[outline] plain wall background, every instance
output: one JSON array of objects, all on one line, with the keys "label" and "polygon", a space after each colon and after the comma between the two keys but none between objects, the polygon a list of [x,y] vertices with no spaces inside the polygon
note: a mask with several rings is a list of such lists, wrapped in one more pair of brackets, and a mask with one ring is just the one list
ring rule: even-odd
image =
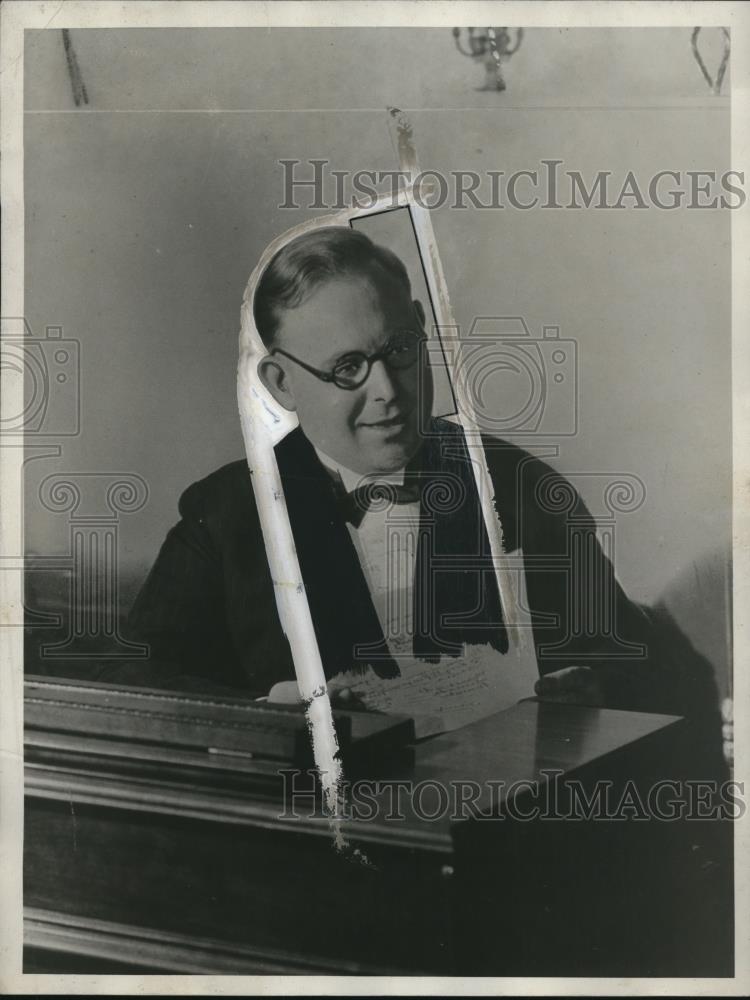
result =
[{"label": "plain wall background", "polygon": [[[176,501],[186,485],[244,454],[236,407],[235,378],[240,304],[246,281],[262,250],[280,232],[318,213],[277,209],[283,193],[279,158],[326,158],[336,170],[397,168],[384,107],[406,108],[414,126],[422,167],[438,170],[534,170],[543,158],[557,158],[589,179],[600,169],[647,179],[661,169],[725,171],[729,166],[728,98],[711,96],[690,51],[689,29],[528,29],[520,50],[506,66],[507,92],[479,93],[483,69],[457,53],[448,29],[366,29],[90,30],[70,33],[91,103],[75,109],[60,31],[27,32],[25,146],[27,319],[38,337],[52,324],[81,342],[82,433],[64,442],[62,456],[27,465],[26,550],[46,554],[68,550],[68,521],[41,508],[35,496],[41,479],[57,470],[135,472],[149,483],[149,502],[139,513],[122,517],[120,555],[123,574],[144,574],[177,515]],[[434,212],[434,224],[457,320],[465,330],[475,315],[522,316],[535,336],[548,324],[577,341],[580,367],[579,433],[563,440],[553,464],[563,472],[631,473],[643,479],[648,493],[642,508],[618,520],[616,572],[633,598],[649,602],[706,552],[722,551],[731,545],[730,212],[714,210],[458,211],[445,208]],[[599,487],[593,486],[589,501],[594,512],[601,508]],[[708,31],[705,46],[713,56],[719,43]]]}]

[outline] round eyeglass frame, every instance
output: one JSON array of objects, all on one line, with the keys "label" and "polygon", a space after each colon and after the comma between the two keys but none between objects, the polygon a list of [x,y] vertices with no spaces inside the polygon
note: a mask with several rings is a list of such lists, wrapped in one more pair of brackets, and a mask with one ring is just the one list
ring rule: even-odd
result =
[{"label": "round eyeglass frame", "polygon": [[[357,351],[351,352],[340,359],[330,372],[317,369],[281,348],[272,348],[270,355],[280,354],[288,358],[322,381],[332,383],[342,390],[353,390],[360,387],[367,381],[374,363],[382,359],[391,370],[406,370],[416,363],[419,353],[419,345],[424,339],[424,331],[417,331],[410,329],[403,329],[394,334],[383,349],[370,355]],[[399,356],[395,353],[393,342],[397,337],[406,335],[417,348],[412,357],[405,351],[407,358],[399,364],[394,360]],[[359,364],[364,365],[362,377],[352,380],[336,374],[336,369],[344,363],[350,364],[355,359],[360,359]]]}]

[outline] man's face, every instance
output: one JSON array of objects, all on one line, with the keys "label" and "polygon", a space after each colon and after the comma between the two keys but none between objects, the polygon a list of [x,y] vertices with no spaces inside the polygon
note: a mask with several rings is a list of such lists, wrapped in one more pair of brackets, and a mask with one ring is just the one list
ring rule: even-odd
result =
[{"label": "man's face", "polygon": [[[343,466],[359,473],[387,473],[404,467],[420,447],[420,427],[429,417],[432,406],[431,381],[424,377],[420,393],[420,362],[401,370],[390,369],[383,360],[375,361],[363,386],[347,390],[320,379],[283,355],[273,357],[285,371],[288,389],[303,432],[314,445]],[[370,355],[383,349],[395,333],[405,329],[421,331],[421,318],[402,283],[380,272],[377,277],[343,276],[324,283],[298,308],[283,311],[275,345],[318,370],[329,372],[342,357],[355,351]]]}]

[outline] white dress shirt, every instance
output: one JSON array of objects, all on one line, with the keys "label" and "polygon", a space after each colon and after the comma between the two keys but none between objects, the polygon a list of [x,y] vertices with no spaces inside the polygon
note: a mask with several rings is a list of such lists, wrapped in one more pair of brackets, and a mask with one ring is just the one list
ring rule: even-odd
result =
[{"label": "white dress shirt", "polygon": [[[465,647],[462,655],[450,661],[449,669],[436,669],[434,665],[413,656],[413,594],[418,534],[420,525],[420,502],[390,505],[384,512],[373,508],[366,512],[358,528],[347,523],[390,653],[398,665],[401,676],[393,681],[374,677],[349,679],[367,705],[373,709],[404,714],[414,718],[417,738],[453,729],[507,708],[522,698],[533,694],[533,685],[538,676],[536,656],[528,615],[524,573],[520,572],[511,620],[522,623],[519,640],[513,643],[507,656],[503,656],[488,643],[478,643]],[[318,450],[318,457],[332,476],[350,492],[369,481],[404,484],[404,469],[389,475],[364,476],[343,467]]]},{"label": "white dress shirt", "polygon": [[[420,502],[413,503],[388,505],[385,510],[369,509],[356,529],[350,522],[347,526],[358,556],[388,648],[394,657],[410,656],[413,631],[413,593],[420,514]],[[403,485],[405,469],[388,474],[362,475],[346,468],[316,449],[319,458],[330,474],[341,483],[348,492],[369,482],[383,482]]]}]

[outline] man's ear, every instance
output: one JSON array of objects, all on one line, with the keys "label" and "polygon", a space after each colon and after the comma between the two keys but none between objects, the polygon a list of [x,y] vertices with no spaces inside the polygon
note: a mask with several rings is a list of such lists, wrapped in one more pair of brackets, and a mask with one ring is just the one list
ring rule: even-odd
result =
[{"label": "man's ear", "polygon": [[417,300],[413,300],[413,305],[417,316],[420,323],[423,328],[425,327],[425,322],[426,318],[424,309],[420,301]]},{"label": "man's ear", "polygon": [[258,364],[257,372],[263,385],[283,408],[289,411],[295,411],[297,407],[289,383],[288,376],[279,362],[272,355],[266,355]]}]

